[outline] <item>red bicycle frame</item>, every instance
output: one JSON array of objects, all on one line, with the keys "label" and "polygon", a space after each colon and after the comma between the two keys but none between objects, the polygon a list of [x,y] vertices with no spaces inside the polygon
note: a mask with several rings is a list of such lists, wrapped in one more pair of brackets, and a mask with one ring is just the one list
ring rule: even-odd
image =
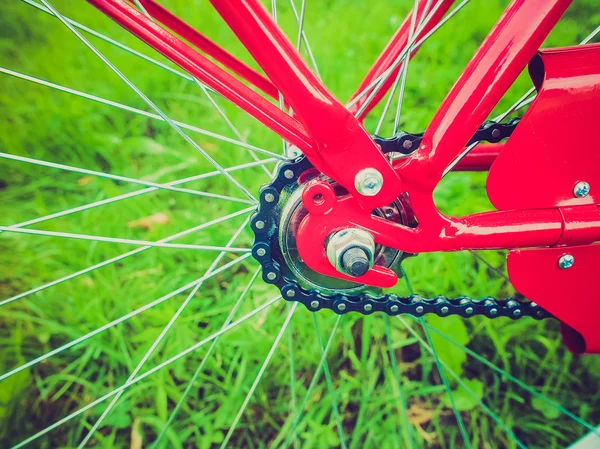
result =
[{"label": "red bicycle frame", "polygon": [[[541,44],[570,4],[572,0],[514,0],[502,15],[443,102],[426,131],[420,147],[409,156],[391,163],[362,125],[362,119],[386,93],[401,67],[398,63],[404,52],[414,53],[409,47],[410,17],[406,19],[369,72],[354,97],[354,104],[348,109],[329,92],[258,0],[210,0],[214,7],[264,71],[266,77],[248,67],[152,0],[141,0],[146,9],[163,28],[123,0],[87,0],[124,27],[301,150],[316,168],[346,188],[349,195],[337,198],[331,186],[323,181],[312,183],[303,191],[303,203],[309,211],[298,232],[298,248],[305,263],[322,274],[382,287],[392,286],[398,278],[391,270],[376,266],[360,278],[350,278],[334,269],[324,254],[325,239],[333,232],[349,226],[361,227],[372,233],[377,243],[412,253],[472,249],[508,249],[550,247],[566,242],[570,245],[586,245],[600,240],[600,209],[588,200],[568,206],[576,209],[545,207],[487,212],[461,217],[448,217],[439,212],[433,201],[433,190],[449,170],[488,170],[502,151],[503,144],[481,146],[465,156],[465,146],[518,76],[536,54]],[[403,193],[407,193],[419,225],[413,228],[382,219],[370,213],[375,209],[390,204]],[[426,19],[416,33],[416,41],[441,21],[454,0],[438,0],[429,11],[424,11],[428,0],[420,0],[416,19]],[[273,98],[280,92],[294,112],[292,117],[164,28],[170,29],[243,79]],[[379,171],[383,180],[382,190],[372,196],[360,195],[355,186],[355,177],[366,167]],[[368,95],[358,96],[365,88]],[[319,194],[319,203],[312,201]]]}]

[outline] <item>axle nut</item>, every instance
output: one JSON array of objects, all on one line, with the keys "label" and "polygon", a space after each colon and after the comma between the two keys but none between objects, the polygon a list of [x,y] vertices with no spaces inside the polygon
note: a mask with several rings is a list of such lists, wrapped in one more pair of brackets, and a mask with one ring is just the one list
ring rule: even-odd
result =
[{"label": "axle nut", "polygon": [[357,228],[349,228],[333,234],[329,239],[327,246],[327,255],[330,262],[338,271],[353,277],[361,276],[367,273],[374,263],[375,244],[373,236],[367,231]]}]

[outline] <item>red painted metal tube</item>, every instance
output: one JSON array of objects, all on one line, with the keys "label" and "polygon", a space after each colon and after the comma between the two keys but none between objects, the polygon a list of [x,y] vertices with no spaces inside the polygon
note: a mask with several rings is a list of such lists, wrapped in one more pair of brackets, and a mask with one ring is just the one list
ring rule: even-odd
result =
[{"label": "red painted metal tube", "polygon": [[[352,95],[351,100],[357,96],[393,64],[398,57],[404,50],[409,42],[410,26],[412,11],[406,18],[369,71],[355,93]],[[392,86],[399,72],[403,68],[401,63],[390,75],[379,91],[363,112],[360,118],[364,119],[368,114],[381,100]],[[417,40],[429,32],[433,27],[439,23],[455,0],[444,0],[442,4],[436,9],[430,20],[419,34]],[[349,109],[352,114],[356,114],[368,97],[368,94],[353,105]],[[423,12],[428,0],[420,0],[416,19],[418,24],[422,17]],[[430,2],[430,4],[435,6],[438,2]],[[415,49],[410,56],[417,54]],[[429,12],[433,9],[429,7]]]},{"label": "red painted metal tube", "polygon": [[209,39],[193,27],[153,0],[140,0],[141,4],[152,17],[202,51],[210,56],[241,77],[258,88],[271,97],[278,100],[278,90],[265,76],[256,71]]},{"label": "red painted metal tube", "polygon": [[156,24],[151,20],[122,0],[87,0],[93,5],[139,38],[241,108],[285,139],[305,152],[313,152],[315,147],[311,138],[307,136],[301,124],[290,116],[203,56],[173,35]]},{"label": "red painted metal tube", "polygon": [[432,190],[439,181],[447,168],[458,156],[465,145],[539,48],[545,38],[570,4],[572,0],[548,0],[542,1],[514,0],[512,2],[472,59],[438,110],[426,132],[419,150],[400,164],[399,168],[402,178],[406,183],[420,186],[421,190]]},{"label": "red painted metal tube", "polygon": [[[255,0],[211,0],[214,7],[228,24],[282,94],[312,139],[318,143],[318,148],[304,152],[312,163],[322,172],[334,178],[356,197],[356,201],[364,208],[369,210],[389,204],[402,192],[400,179],[366,130],[325,87],[309,68],[298,52],[259,1]],[[375,196],[363,196],[357,192],[354,183],[357,173],[367,166],[374,169],[383,175],[385,182],[383,188]]]},{"label": "red painted metal tube", "polygon": [[504,146],[504,143],[491,144],[479,145],[472,150],[453,167],[452,171],[488,171]]}]

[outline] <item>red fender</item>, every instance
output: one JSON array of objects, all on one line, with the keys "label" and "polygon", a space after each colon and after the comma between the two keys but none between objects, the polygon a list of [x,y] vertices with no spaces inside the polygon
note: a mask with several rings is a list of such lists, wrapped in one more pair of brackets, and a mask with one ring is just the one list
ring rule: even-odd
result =
[{"label": "red fender", "polygon": [[[600,116],[600,44],[541,51],[529,65],[530,74],[538,91],[538,96],[529,109],[491,167],[487,183],[487,191],[492,204],[502,210],[547,208],[558,207],[564,219],[563,234],[558,246],[553,248],[510,251],[508,258],[509,276],[516,290],[538,304],[561,321],[564,342],[571,351],[578,353],[600,353],[600,314],[597,305],[600,295],[596,280],[600,255],[600,245],[572,246],[574,230],[583,231],[587,227],[577,219],[578,211],[588,210],[600,203],[600,140],[597,121]],[[586,181],[590,187],[589,194],[582,198],[574,194],[575,184]],[[559,259],[566,254],[572,255],[576,263],[566,270],[559,267]],[[593,243],[597,236],[591,236],[587,241]]]}]

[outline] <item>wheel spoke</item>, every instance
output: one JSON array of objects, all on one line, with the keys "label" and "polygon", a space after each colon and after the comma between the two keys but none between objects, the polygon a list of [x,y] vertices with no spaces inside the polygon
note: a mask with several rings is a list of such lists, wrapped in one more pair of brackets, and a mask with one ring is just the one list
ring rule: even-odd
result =
[{"label": "wheel spoke", "polygon": [[[159,67],[189,81],[193,81],[195,79],[190,75],[179,71],[167,65],[125,45],[105,35],[77,22],[67,17],[64,18],[75,27],[108,43],[124,50]],[[21,1],[42,11],[51,16],[56,18],[49,9],[42,5],[31,0],[21,0]]]},{"label": "wheel spoke", "polygon": [[501,277],[507,281],[510,282],[509,278],[499,269],[486,260],[486,259],[473,250],[469,250],[469,253],[476,259],[482,262],[498,275],[500,277]]},{"label": "wheel spoke", "polygon": [[[308,39],[305,32],[303,28],[304,19],[302,13],[299,16],[297,9],[295,5],[294,0],[289,0],[292,10],[301,30],[302,41],[303,41],[312,66],[315,73],[318,78],[321,79],[321,76],[313,53]],[[306,8],[306,0],[302,0],[302,8]],[[300,49],[300,44],[298,44],[298,49]]]},{"label": "wheel spoke", "polygon": [[[181,407],[191,391],[199,376],[203,372],[205,364],[211,356],[221,336],[215,338],[187,385],[184,391],[160,433],[151,447],[151,449],[157,448],[160,442],[175,419]],[[229,325],[249,292],[262,268],[259,267],[254,274],[240,296],[223,324],[222,329]]]},{"label": "wheel spoke", "polygon": [[[145,117],[164,122],[164,119],[159,115],[93,95],[34,77],[2,67],[0,67],[0,72],[11,76],[51,88],[83,98],[130,112]],[[194,132],[214,138],[225,142],[230,143],[242,148],[266,155],[272,158],[283,160],[287,160],[285,157],[261,148],[194,126],[178,121],[174,121],[179,127]]]},{"label": "wheel spoke", "polygon": [[226,447],[246,408],[266,370],[266,369],[286,330],[299,303],[295,301],[289,309],[287,316],[276,337],[261,367],[254,380],[254,381],[241,406],[220,447],[222,449]]},{"label": "wheel spoke", "polygon": [[[150,249],[152,246],[141,247],[88,267],[71,274],[50,282],[43,285],[19,294],[4,300],[0,301],[0,307],[30,295],[70,280],[87,273],[92,272],[103,267],[122,260]],[[219,224],[242,215],[247,214],[254,210],[254,206],[250,208],[221,217],[180,232],[159,240],[159,242],[168,242],[182,237],[217,224]]]},{"label": "wheel spoke", "polygon": [[556,402],[531,387],[525,383],[472,350],[453,339],[449,336],[424,322],[424,326],[430,331],[435,333],[445,340],[461,349],[476,360],[493,370],[516,385],[522,388],[531,394],[539,398],[552,407],[595,434],[598,437],[600,437],[600,430],[596,429],[594,426],[568,410]]},{"label": "wheel spoke", "polygon": [[321,354],[321,357],[318,364],[312,379],[295,416],[290,416],[291,420],[289,421],[291,428],[285,441],[283,448],[288,448],[293,437],[295,436],[296,430],[301,420],[305,408],[319,379],[335,336],[343,315],[337,315],[337,318],[325,347]]},{"label": "wheel spoke", "polygon": [[133,317],[162,303],[177,295],[194,287],[239,263],[249,257],[249,254],[241,256],[226,264],[216,270],[208,276],[204,276],[181,287],[154,301],[143,306],[88,333],[40,356],[12,370],[0,375],[0,382],[15,374],[33,366],[57,354],[77,345],[102,332],[126,321]]},{"label": "wheel spoke", "polygon": [[66,238],[82,240],[105,242],[137,245],[144,247],[148,246],[153,247],[157,247],[200,250],[205,251],[223,251],[235,253],[251,253],[251,248],[229,248],[217,246],[167,243],[159,241],[155,242],[140,240],[109,237],[61,232],[30,229],[17,228],[9,226],[0,226],[0,231],[44,236]]},{"label": "wheel spoke", "polygon": [[[501,114],[497,117],[492,120],[496,121],[500,121],[504,120],[507,116],[516,111],[524,107],[533,102],[536,96],[537,95],[533,95],[530,99],[530,95],[534,94],[536,89],[532,87],[522,96],[507,110]],[[598,26],[585,38],[578,45],[584,45],[588,43],[593,39],[600,33],[600,26]]]},{"label": "wheel spoke", "polygon": [[[473,398],[486,414],[492,418],[505,433],[522,449],[528,449],[523,443],[508,427],[499,416],[498,416],[486,405],[477,396],[456,373],[442,360],[437,357],[435,350],[430,346],[427,343],[401,316],[396,316],[411,334],[417,339],[424,348],[438,360],[446,372],[450,374],[465,391]],[[423,328],[426,332],[427,327],[423,324]]]},{"label": "wheel spoke", "polygon": [[[26,227],[35,224],[70,215],[79,212],[91,209],[100,206],[110,204],[127,199],[153,192],[159,189],[155,187],[148,188],[139,190],[109,198],[97,201],[40,217],[12,225],[10,226],[15,228]],[[173,186],[221,175],[217,170],[212,172],[206,173],[166,183],[165,185]],[[260,161],[248,163],[226,168],[229,172],[254,167],[268,163],[275,162],[274,159]],[[243,210],[246,211],[254,210],[256,208],[252,207]]]},{"label": "wheel spoke", "polygon": [[[404,60],[408,53],[408,45],[400,54],[388,69],[386,69],[383,73],[367,86],[363,90],[363,91],[347,103],[346,107],[349,108],[355,104],[370,92],[369,96],[356,114],[357,117],[361,115],[379,91],[389,77]],[[431,30],[415,43],[412,43],[412,52],[416,51],[419,47],[447,22],[470,1],[464,0],[450,12],[435,26]],[[422,26],[418,28],[416,35],[417,38],[422,30],[431,19],[437,10],[442,5],[443,1],[438,1],[432,10],[425,19]]]},{"label": "wheel spoke", "polygon": [[[195,83],[201,90],[213,107],[222,118],[227,125],[236,137],[242,142],[246,143],[245,139],[239,131],[231,121],[222,109],[212,97],[209,92],[207,88],[195,78],[194,79]],[[260,161],[260,160],[255,152],[249,149],[247,149],[251,157],[256,161]],[[269,178],[271,177],[270,171],[262,164],[261,167]]]},{"label": "wheel spoke", "polygon": [[[467,449],[471,449],[471,442],[468,436],[460,411],[457,409],[451,387],[447,379],[445,371],[447,367],[445,363],[440,359],[427,330],[422,323],[425,321],[421,316],[418,321],[426,333],[426,339],[430,346],[426,345],[422,338],[419,337],[419,342],[433,355],[437,369],[451,404],[451,406],[465,446]],[[414,291],[410,282],[409,277],[403,268],[401,268],[406,285],[411,295],[414,295]],[[404,320],[399,316],[397,316],[406,327]],[[411,329],[408,330],[412,333]]]},{"label": "wheel spoke", "polygon": [[168,184],[161,184],[118,175],[111,174],[67,165],[20,156],[0,152],[0,158],[22,162],[52,168],[104,178],[113,180],[152,187],[157,189],[189,194],[204,197],[224,200],[246,204],[255,204],[251,201],[212,193],[182,188],[174,187]]},{"label": "wheel spoke", "polygon": [[[431,346],[425,346],[428,351],[433,355],[438,372],[446,390],[457,422],[465,445],[469,449],[472,447],[460,412],[456,406],[456,404],[452,390],[446,376],[446,369],[456,378],[456,376],[439,357],[427,328],[423,324],[425,320],[421,318],[418,320],[425,332],[427,342]],[[463,388],[467,389],[466,385],[461,380],[457,379]],[[472,391],[468,389],[469,394],[474,395]],[[485,406],[481,402],[480,405]]]},{"label": "wheel spoke", "polygon": [[[347,441],[343,427],[343,423],[341,417],[333,383],[330,372],[327,360],[325,357],[323,360],[323,370],[325,375],[328,391],[330,398],[333,412],[336,420],[339,438],[342,449],[346,449],[347,447],[346,441]],[[318,345],[322,356],[325,354],[325,348],[323,344],[321,332],[318,325],[317,315],[312,313]]]},{"label": "wheel spoke", "polygon": [[[532,103],[537,95],[529,96],[535,92],[535,87],[532,87],[512,106],[506,111],[493,119],[493,121],[503,121],[508,115]],[[477,141],[468,146],[459,157],[454,160],[444,171],[442,177],[451,171],[454,166],[474,148],[481,142]],[[600,25],[582,41],[579,45],[587,43],[595,37],[600,31]]]},{"label": "wheel spoke", "polygon": [[412,428],[408,418],[408,410],[406,397],[404,391],[403,383],[398,368],[398,361],[397,361],[393,346],[389,316],[385,315],[384,318],[384,324],[390,362],[394,377],[395,383],[398,388],[398,394],[400,402],[398,407],[401,417],[402,424],[405,430],[404,435],[404,440],[407,447],[414,448],[414,443],[411,435],[412,431],[411,430]]},{"label": "wheel spoke", "polygon": [[48,0],[41,0],[48,9],[83,43],[138,95],[144,102],[167,122],[170,127],[174,130],[189,144],[197,151],[229,180],[234,185],[252,201],[257,204],[256,198],[229,173],[225,171],[221,165],[215,160],[191,138],[174,122],[153,102],[127,77],[113,64],[87,39],[72,25],[50,4]]},{"label": "wheel spoke", "polygon": [[[393,130],[393,136],[398,132],[404,96],[405,87],[407,79],[408,69],[410,61],[410,57],[412,48],[412,43],[416,40],[415,35],[415,29],[417,25],[416,17],[418,12],[419,0],[414,0],[413,11],[411,15],[407,48],[407,53],[408,57],[406,57],[400,71],[401,73],[401,80],[397,106]],[[421,19],[419,23],[419,27],[422,27],[423,18],[427,16],[427,13],[430,6],[430,0],[428,0],[423,11]]]},{"label": "wheel spoke", "polygon": [[[290,396],[291,394],[290,409],[291,415],[294,416],[297,414],[296,391],[296,380],[295,378],[296,374],[294,360],[294,343],[292,323],[290,323],[288,327],[289,329],[287,334],[288,336],[289,363],[290,373]],[[298,449],[299,443],[297,436],[295,435],[293,439],[293,445],[294,449]],[[292,308],[292,304],[288,303],[288,307]]]},{"label": "wheel spoke", "polygon": [[157,365],[153,368],[129,382],[123,384],[83,407],[73,412],[60,420],[40,431],[18,444],[10,449],[19,449],[34,441],[56,428],[78,416],[109,398],[152,375],[156,372],[191,353],[223,334],[276,303],[282,296],[278,296],[262,305],[208,337],[191,346],[165,361]]},{"label": "wheel spoke", "polygon": [[[174,314],[150,347],[146,352],[136,367],[131,373],[127,381],[128,382],[135,378],[169,331],[185,310],[190,302],[194,297],[203,284],[203,281],[195,286]],[[121,397],[124,392],[120,392],[115,395],[107,407],[78,446],[78,449],[83,449],[89,441]],[[250,220],[248,216],[232,236],[224,248],[230,248],[235,242]],[[210,265],[204,276],[210,276],[227,253],[226,251],[222,251]]]}]

